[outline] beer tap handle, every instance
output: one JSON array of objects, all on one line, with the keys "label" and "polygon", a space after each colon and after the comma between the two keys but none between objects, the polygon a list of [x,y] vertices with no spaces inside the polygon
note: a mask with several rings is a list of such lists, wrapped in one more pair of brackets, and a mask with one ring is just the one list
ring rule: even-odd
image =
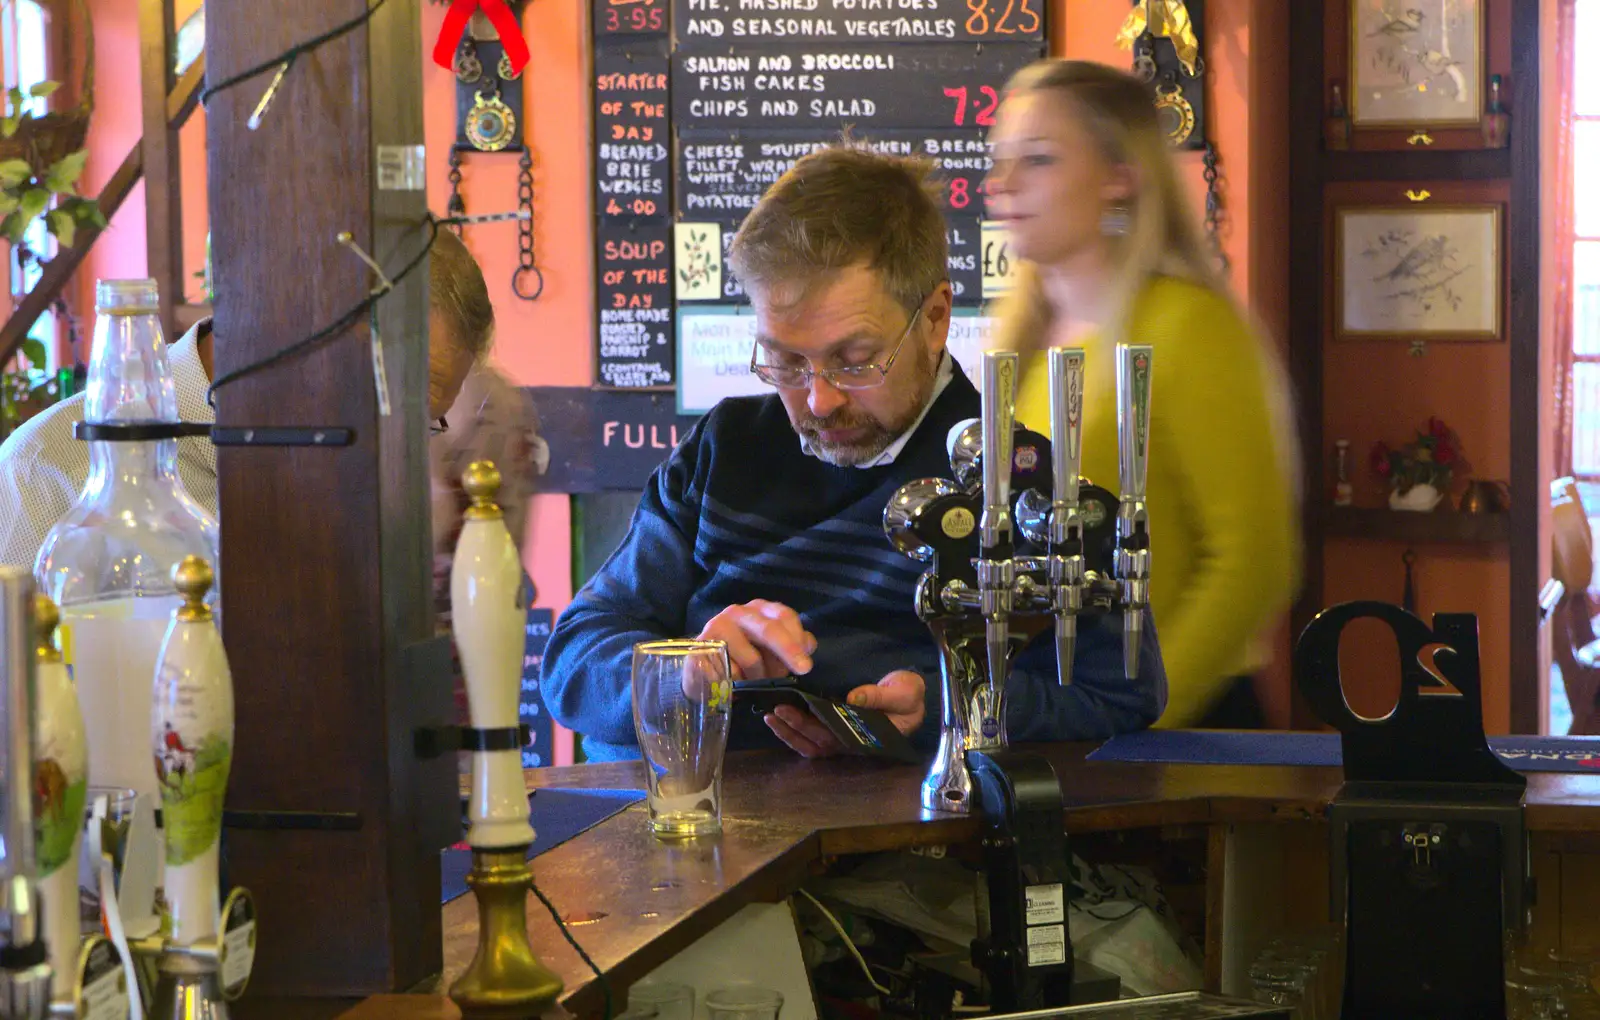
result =
[{"label": "beer tap handle", "polygon": [[[997,699],[1004,686],[1014,571],[1010,489],[1013,440],[1015,388],[1019,357],[1015,352],[984,351],[981,363],[981,393],[983,510],[980,523],[979,584],[984,619],[990,686]],[[1003,718],[993,722],[1003,727]]]},{"label": "beer tap handle", "polygon": [[1150,554],[1147,510],[1145,501],[1150,420],[1152,346],[1119,344],[1117,348],[1118,435],[1121,479],[1121,499],[1118,513],[1116,569],[1124,612],[1125,676],[1131,680],[1137,678],[1144,612],[1149,603]]},{"label": "beer tap handle", "polygon": [[1085,351],[1081,348],[1051,348],[1048,354],[1053,491],[1048,548],[1055,625],[1058,680],[1063,687],[1071,682],[1077,631],[1076,615],[1081,609],[1085,567],[1079,493],[1082,453],[1082,421],[1085,374]]}]

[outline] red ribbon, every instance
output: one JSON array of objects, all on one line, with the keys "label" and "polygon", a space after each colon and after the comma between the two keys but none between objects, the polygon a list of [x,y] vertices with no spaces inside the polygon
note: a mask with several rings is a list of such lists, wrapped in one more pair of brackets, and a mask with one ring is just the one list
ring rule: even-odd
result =
[{"label": "red ribbon", "polygon": [[433,53],[433,60],[442,67],[453,70],[455,55],[470,18],[481,8],[498,33],[513,74],[520,74],[530,57],[529,51],[518,21],[505,0],[452,0]]}]

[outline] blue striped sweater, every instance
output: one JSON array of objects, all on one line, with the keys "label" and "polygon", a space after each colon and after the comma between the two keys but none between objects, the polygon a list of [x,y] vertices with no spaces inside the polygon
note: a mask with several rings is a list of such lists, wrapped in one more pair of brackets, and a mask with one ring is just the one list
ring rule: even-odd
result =
[{"label": "blue striped sweater", "polygon": [[[637,641],[694,635],[721,609],[759,598],[782,602],[795,610],[819,642],[810,679],[839,697],[896,669],[916,670],[927,680],[928,716],[912,742],[925,750],[936,746],[941,712],[938,653],[927,627],[915,616],[913,592],[923,566],[890,548],[881,528],[882,513],[892,494],[909,479],[951,475],[943,440],[952,424],[979,414],[979,396],[960,368],[893,463],[875,468],[835,467],[803,453],[778,397],[726,399],[705,416],[647,482],[626,538],[560,617],[545,651],[541,689],[553,718],[581,735],[590,761],[638,757],[631,711],[631,649]],[[1158,718],[1166,700],[1166,684],[1152,625],[1147,622],[1140,679],[1123,679],[1120,620],[1082,620],[1072,686],[1056,684],[1053,647],[1047,636],[1022,652],[1008,688],[1008,732],[1013,741],[1086,740],[1144,728]],[[760,724],[736,728],[729,745],[737,749],[778,743]]]}]

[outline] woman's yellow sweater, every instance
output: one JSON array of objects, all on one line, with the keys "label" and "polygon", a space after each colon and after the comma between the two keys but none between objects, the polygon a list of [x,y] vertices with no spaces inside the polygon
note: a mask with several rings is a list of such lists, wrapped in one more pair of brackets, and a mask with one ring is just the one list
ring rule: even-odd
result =
[{"label": "woman's yellow sweater", "polygon": [[[1169,684],[1169,701],[1158,727],[1195,726],[1225,691],[1228,679],[1257,670],[1265,661],[1259,640],[1266,626],[1288,609],[1299,582],[1300,549],[1296,482],[1281,451],[1295,439],[1274,409],[1288,407],[1288,394],[1273,392],[1286,384],[1270,369],[1259,342],[1228,299],[1187,281],[1163,277],[1148,284],[1131,313],[1127,342],[1153,346],[1150,438],[1147,497],[1151,545],[1151,605]],[[1093,334],[1075,342],[1087,349],[1082,476],[1116,494],[1119,490],[1114,343]],[[1048,382],[1041,351],[1024,352],[1017,401],[1018,422],[1049,435]]]}]

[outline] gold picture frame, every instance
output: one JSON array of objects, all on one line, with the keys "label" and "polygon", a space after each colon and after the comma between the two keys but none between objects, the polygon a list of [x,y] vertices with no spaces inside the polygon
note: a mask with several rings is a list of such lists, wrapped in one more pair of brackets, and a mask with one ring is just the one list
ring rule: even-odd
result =
[{"label": "gold picture frame", "polygon": [[1473,127],[1482,122],[1487,68],[1485,0],[1349,0],[1349,109],[1353,128]]},{"label": "gold picture frame", "polygon": [[1334,212],[1334,272],[1335,338],[1343,340],[1375,339],[1497,342],[1504,337],[1504,209],[1500,203],[1414,204],[1406,205],[1345,205]]}]

